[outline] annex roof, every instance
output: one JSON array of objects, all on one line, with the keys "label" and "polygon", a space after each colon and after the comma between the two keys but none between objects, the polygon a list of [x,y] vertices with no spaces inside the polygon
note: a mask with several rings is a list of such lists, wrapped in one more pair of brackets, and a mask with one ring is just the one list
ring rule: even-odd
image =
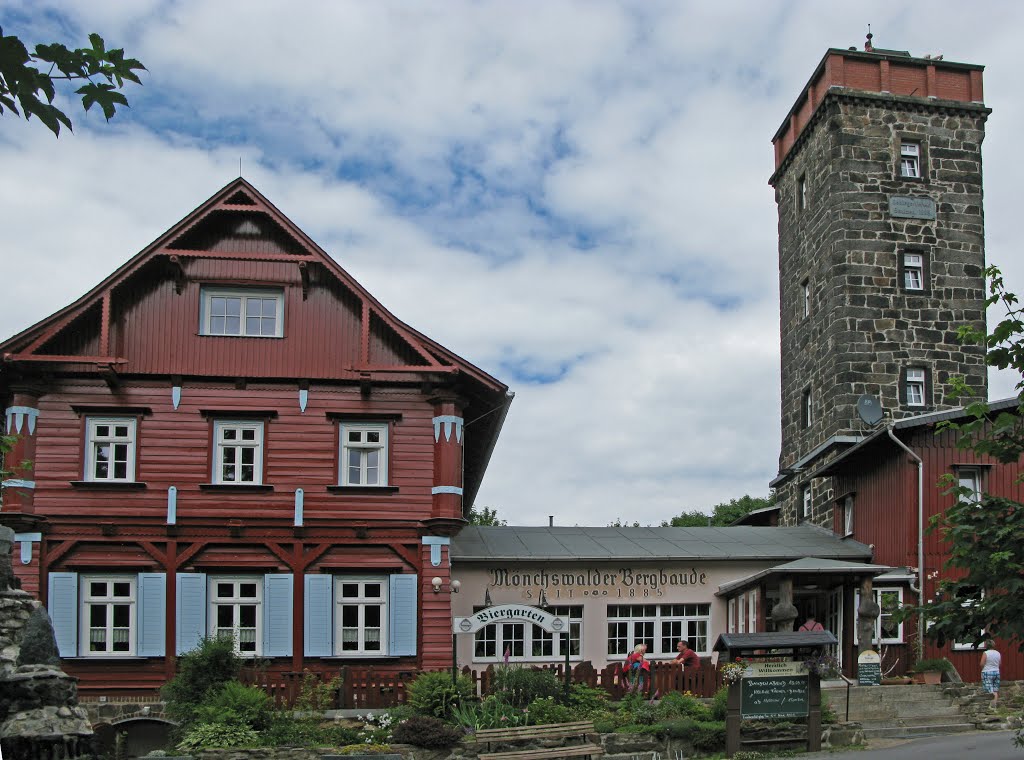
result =
[{"label": "annex roof", "polygon": [[731,650],[799,648],[836,645],[838,642],[834,634],[828,631],[818,632],[772,632],[750,633],[724,633],[719,636],[712,650],[721,652]]},{"label": "annex roof", "polygon": [[[887,426],[883,425],[858,443],[844,451],[831,461],[812,471],[809,477],[814,478],[830,475],[842,471],[846,464],[866,451],[879,445],[895,446],[887,434]],[[910,430],[930,426],[943,421],[966,418],[968,414],[965,408],[957,407],[952,409],[907,417],[891,422],[892,431]],[[1021,403],[1017,396],[989,402],[988,406],[990,413],[1013,412]]]},{"label": "annex roof", "polygon": [[535,561],[704,559],[709,560],[788,560],[811,557],[847,560],[870,560],[872,553],[869,546],[849,539],[841,540],[829,531],[809,525],[792,527],[743,526],[686,528],[664,527],[492,527],[472,526],[464,528],[451,542],[451,557],[460,562],[510,560]]},{"label": "annex roof", "polygon": [[745,577],[721,585],[715,595],[723,596],[745,588],[771,576],[811,575],[817,578],[821,576],[851,576],[858,577],[866,575],[877,576],[893,569],[888,566],[813,557],[804,557],[797,560],[763,570]]}]

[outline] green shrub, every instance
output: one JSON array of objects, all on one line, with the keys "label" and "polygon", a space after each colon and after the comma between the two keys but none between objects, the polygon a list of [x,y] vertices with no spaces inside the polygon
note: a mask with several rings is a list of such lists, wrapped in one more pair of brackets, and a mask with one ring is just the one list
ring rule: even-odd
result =
[{"label": "green shrub", "polygon": [[694,732],[696,722],[693,718],[684,717],[665,721],[661,724],[664,728],[666,734],[671,737],[676,738],[689,738]]},{"label": "green shrub", "polygon": [[563,685],[553,671],[528,668],[516,665],[499,667],[495,670],[491,686],[491,693],[511,705],[522,708],[539,698],[556,697],[563,691]]},{"label": "green shrub", "polygon": [[449,719],[453,707],[475,697],[474,685],[469,677],[459,674],[454,685],[450,673],[441,671],[420,674],[407,688],[408,704],[419,714],[444,719]]},{"label": "green shrub", "polygon": [[429,716],[420,715],[409,718],[396,726],[393,732],[393,741],[429,749],[444,749],[456,745],[462,738],[465,733],[440,719]]},{"label": "green shrub", "polygon": [[591,687],[585,684],[578,683],[572,685],[569,697],[569,704],[580,718],[589,718],[608,709],[607,693],[603,689]]},{"label": "green shrub", "polygon": [[326,682],[322,681],[318,675],[308,670],[303,671],[303,676],[300,686],[300,691],[294,705],[294,710],[306,712],[318,712],[334,708],[337,702],[337,694],[341,684],[341,677],[336,677]]},{"label": "green shrub", "polygon": [[453,708],[451,718],[457,725],[469,730],[514,727],[526,724],[528,716],[526,709],[515,708],[492,695],[485,698],[479,702],[467,701]]},{"label": "green shrub", "polygon": [[199,723],[233,723],[246,726],[260,732],[270,726],[273,710],[273,703],[271,697],[258,687],[244,685],[237,681],[228,681],[218,689],[209,692],[199,705],[195,706],[194,712],[195,718]]},{"label": "green shrub", "polygon": [[234,643],[229,637],[203,638],[197,648],[179,657],[176,676],[162,688],[161,693],[168,715],[184,725],[195,721],[195,709],[206,697],[210,691],[218,689],[224,684],[237,678],[241,667],[241,660],[234,651]]},{"label": "green shrub", "polygon": [[620,701],[618,711],[622,723],[641,725],[651,725],[659,721],[656,708],[652,703],[637,694],[628,694]]},{"label": "green shrub", "polygon": [[570,722],[576,720],[579,716],[571,707],[560,704],[551,696],[537,699],[530,703],[527,709],[529,723],[535,725]]},{"label": "green shrub", "polygon": [[178,751],[191,752],[208,748],[247,747],[260,745],[260,736],[249,727],[235,723],[198,723],[186,729],[183,738],[177,746]]},{"label": "green shrub", "polygon": [[725,721],[728,710],[728,686],[723,686],[714,696],[712,700],[711,713],[712,719],[716,721]]},{"label": "green shrub", "polygon": [[725,723],[721,721],[695,721],[693,732],[690,740],[695,749],[707,752],[717,751],[725,747],[726,739],[726,730]]},{"label": "green shrub", "polygon": [[838,716],[832,708],[828,697],[825,693],[821,693],[821,721],[825,724],[833,724],[839,722]]},{"label": "green shrub", "polygon": [[913,667],[913,672],[919,673],[930,672],[948,672],[953,670],[953,665],[947,658],[943,657],[931,658],[918,660]]},{"label": "green shrub", "polygon": [[694,697],[675,692],[670,692],[663,697],[656,707],[656,712],[659,720],[665,720],[683,717],[690,717],[700,720],[711,720],[711,711],[701,701]]},{"label": "green shrub", "polygon": [[633,724],[626,724],[616,728],[614,733],[647,734],[659,736],[665,734],[665,728],[661,725]]},{"label": "green shrub", "polygon": [[592,716],[592,720],[596,733],[613,733],[620,723],[617,718],[617,715],[608,711]]}]

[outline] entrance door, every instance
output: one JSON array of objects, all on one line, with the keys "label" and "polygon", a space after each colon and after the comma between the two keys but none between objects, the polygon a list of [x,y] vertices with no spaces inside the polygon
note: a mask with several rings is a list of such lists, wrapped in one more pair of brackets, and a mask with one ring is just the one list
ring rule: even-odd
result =
[{"label": "entrance door", "polygon": [[843,664],[843,650],[842,646],[843,636],[843,587],[839,586],[827,593],[825,615],[823,622],[824,628],[834,634],[839,643],[835,646],[829,648],[829,653],[836,657],[841,668]]}]

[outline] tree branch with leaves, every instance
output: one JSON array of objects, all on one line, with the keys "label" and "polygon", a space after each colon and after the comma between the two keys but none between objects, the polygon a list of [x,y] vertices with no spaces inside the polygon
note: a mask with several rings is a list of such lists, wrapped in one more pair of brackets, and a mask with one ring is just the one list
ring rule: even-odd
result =
[{"label": "tree branch with leaves", "polygon": [[122,48],[107,49],[103,38],[94,33],[89,35],[90,46],[73,50],[60,43],[38,44],[32,53],[17,36],[4,35],[0,27],[0,115],[8,111],[30,120],[34,115],[59,138],[61,125],[72,131],[72,120],[54,104],[58,84],[65,82],[84,82],[74,92],[81,96],[83,108],[87,111],[95,104],[99,106],[108,122],[114,115],[118,106],[128,107],[128,100],[120,90],[129,82],[142,85],[137,71],[147,70],[137,59],[126,58]]}]

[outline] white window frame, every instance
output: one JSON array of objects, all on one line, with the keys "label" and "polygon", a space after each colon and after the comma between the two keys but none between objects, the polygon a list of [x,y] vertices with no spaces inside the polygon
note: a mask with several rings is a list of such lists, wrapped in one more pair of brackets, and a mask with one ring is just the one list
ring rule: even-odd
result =
[{"label": "white window frame", "polygon": [[[79,655],[83,657],[132,657],[136,654],[138,596],[136,575],[118,575],[92,574],[80,576],[79,627]],[[114,651],[110,648],[114,643],[113,607],[129,605],[129,624],[127,630],[127,640],[128,648],[122,651]],[[103,630],[107,648],[102,651],[92,651],[92,643],[91,609],[98,606],[106,607],[106,621]],[[114,584],[128,583],[130,592],[128,597],[116,596],[112,593]],[[91,585],[95,583],[106,583],[108,594],[96,596],[92,592]]]},{"label": "white window frame", "polygon": [[742,594],[737,597],[737,632],[742,634],[747,632],[746,623],[747,619],[746,614],[746,599],[745,594]]},{"label": "white window frame", "polygon": [[[263,641],[263,603],[264,577],[259,575],[220,576],[210,575],[208,579],[209,636],[213,638],[224,635],[230,630],[235,652],[241,657],[253,657],[262,655]],[[241,608],[245,606],[255,606],[254,637],[253,648],[243,650],[240,633],[241,626]],[[232,617],[233,621],[230,629],[219,627],[218,612],[220,607],[231,607],[233,611]],[[254,584],[256,593],[254,597],[244,597],[239,594],[241,584]],[[219,595],[218,584],[230,584],[234,586],[234,592],[231,596],[223,597]]]},{"label": "white window frame", "polygon": [[[370,657],[387,656],[389,649],[389,579],[388,575],[374,576],[357,576],[341,575],[334,578],[335,590],[334,631],[335,655],[341,657]],[[366,610],[372,607],[379,607],[379,648],[368,648]],[[356,648],[346,648],[343,633],[346,629],[343,608],[347,606],[356,608],[357,624],[354,628],[356,632]],[[343,597],[344,586],[356,584],[359,590],[357,596]],[[380,596],[372,597],[366,595],[366,584],[377,584],[380,589]]]},{"label": "white window frame", "polygon": [[[216,484],[245,486],[250,485],[263,485],[264,422],[260,420],[214,420],[214,462],[212,482]],[[248,480],[243,478],[244,449],[253,449],[253,478]],[[234,466],[234,478],[225,478],[225,466]],[[229,463],[224,460],[230,450],[235,459],[235,463]],[[250,440],[242,437],[246,431],[254,431],[254,435]],[[236,438],[225,437],[228,432],[240,435]]]},{"label": "white window frame", "polygon": [[907,178],[921,178],[921,148],[920,143],[909,141],[901,141],[900,146],[900,176]]},{"label": "white window frame", "polygon": [[[473,645],[473,662],[488,663],[504,662],[505,643],[521,642],[521,649],[510,652],[510,657],[517,662],[562,662],[566,659],[565,642],[565,632],[549,633],[539,626],[527,623],[497,622],[484,627],[475,634]],[[583,607],[579,605],[553,605],[545,610],[568,622],[569,647],[569,660],[574,661],[583,661],[582,643]],[[543,653],[546,647],[551,653]]]},{"label": "white window frame", "polygon": [[[981,651],[980,647],[983,647],[983,643],[976,645],[973,643],[962,643],[953,641],[951,647],[953,651]],[[961,602],[961,607],[966,608],[973,606],[978,600],[973,598],[971,599],[967,599]],[[980,597],[984,599],[985,593],[984,589],[980,589]]]},{"label": "white window frame", "polygon": [[806,519],[811,516],[813,505],[813,497],[811,485],[807,485],[802,489],[801,510],[801,517]]},{"label": "white window frame", "polygon": [[981,484],[982,472],[980,467],[966,466],[956,466],[956,473],[958,486],[967,488],[971,490],[972,496],[968,498],[970,502],[980,505],[982,500],[982,489]]},{"label": "white window frame", "polygon": [[758,599],[759,593],[757,588],[747,591],[747,609],[748,617],[747,632],[752,633],[757,632],[758,618]]},{"label": "white window frame", "polygon": [[[202,310],[200,324],[200,334],[205,336],[234,337],[283,338],[284,300],[283,290],[275,289],[224,288],[202,287]],[[238,331],[230,330],[226,320],[221,328],[217,323],[215,313],[215,299],[237,299],[239,302]],[[263,315],[263,301],[275,300],[274,326],[272,332],[263,332],[263,320],[269,317]],[[252,317],[259,320],[260,331],[251,331],[248,313],[251,305],[255,305],[256,301],[260,301],[260,314]]]},{"label": "white window frame", "polygon": [[918,367],[909,367],[906,369],[905,390],[906,404],[909,406],[922,407],[926,405],[926,369]]},{"label": "white window frame", "polygon": [[844,497],[843,504],[843,526],[844,536],[849,536],[854,534],[854,496],[849,494]]},{"label": "white window frame", "polygon": [[922,254],[910,253],[903,253],[903,259],[904,289],[909,290],[919,291],[924,289],[924,258]]},{"label": "white window frame", "polygon": [[672,658],[677,653],[676,646],[679,639],[689,639],[692,649],[702,656],[710,656],[711,638],[711,604],[703,602],[672,603],[627,605],[609,605],[606,614],[608,629],[608,657],[627,656],[638,643],[648,644],[647,656],[653,658]]},{"label": "white window frame", "polygon": [[[133,417],[88,417],[86,423],[86,450],[84,479],[89,482],[112,483],[135,482],[137,438],[137,419]],[[98,450],[101,446],[109,446],[113,452],[119,446],[126,446],[126,455],[125,459],[126,473],[124,477],[117,477],[114,473],[116,460],[108,461],[108,473],[105,477],[97,474],[97,467],[99,463]],[[126,426],[128,430],[125,436],[109,434],[100,436],[97,429],[104,426],[113,427]]]},{"label": "white window frame", "polygon": [[[376,487],[385,487],[389,484],[388,475],[389,443],[390,425],[385,422],[345,422],[340,425],[339,482],[341,486]],[[377,452],[377,483],[365,483],[369,470],[369,455],[373,452]],[[360,453],[359,476],[360,482],[353,482],[350,471],[349,458],[355,451]],[[362,441],[349,441],[350,434],[360,434]],[[370,434],[376,434],[379,439],[375,442],[368,440]]]},{"label": "white window frame", "polygon": [[736,633],[736,598],[734,597],[729,599],[728,604],[728,612],[727,629],[729,633]]}]

